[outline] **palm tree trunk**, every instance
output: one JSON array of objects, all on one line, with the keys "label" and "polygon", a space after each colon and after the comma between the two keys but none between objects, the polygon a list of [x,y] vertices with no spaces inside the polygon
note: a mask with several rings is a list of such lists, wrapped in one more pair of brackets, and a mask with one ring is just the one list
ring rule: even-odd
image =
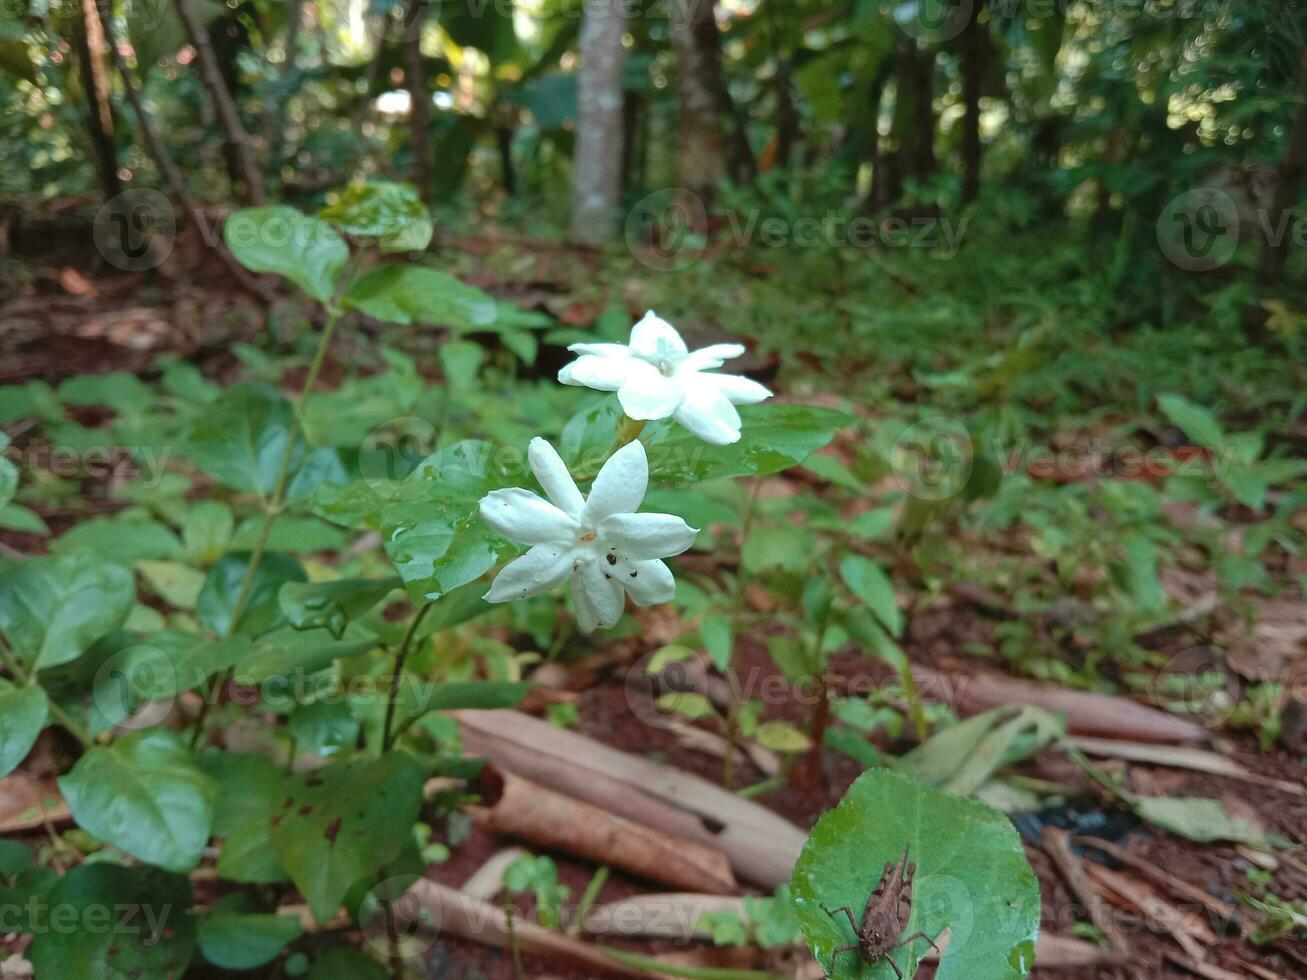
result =
[{"label": "palm tree trunk", "polygon": [[622,82],[625,57],[622,38],[626,28],[628,3],[624,0],[592,0],[585,8],[581,31],[582,66],[579,80],[577,141],[574,167],[571,230],[572,238],[581,244],[602,245],[615,237],[620,206],[622,152],[624,141]]}]

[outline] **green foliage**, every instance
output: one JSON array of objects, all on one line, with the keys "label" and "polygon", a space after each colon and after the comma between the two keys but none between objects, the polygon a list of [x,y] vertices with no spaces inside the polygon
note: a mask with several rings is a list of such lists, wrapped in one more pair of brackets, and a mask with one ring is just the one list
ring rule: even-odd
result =
[{"label": "green foliage", "polygon": [[311,217],[289,206],[271,206],[240,210],[229,216],[224,224],[224,241],[236,259],[250,271],[275,273],[291,281],[309,296],[321,303],[329,303],[336,294],[338,280],[349,257],[348,246],[326,221]]},{"label": "green foliage", "polygon": [[97,638],[124,622],[135,594],[132,577],[124,568],[97,560],[92,554],[78,554],[55,558],[34,558],[0,576],[0,631],[4,632],[20,661],[38,670],[64,664],[81,656]]},{"label": "green foliage", "polygon": [[[833,948],[854,941],[843,915],[829,916],[822,908],[851,907],[857,920],[886,862],[897,862],[905,847],[910,846],[910,859],[917,863],[911,915],[904,935],[922,931],[933,938],[949,928],[952,937],[937,972],[942,978],[1021,978],[1034,966],[1034,949],[1039,927],[1039,889],[1015,830],[1005,817],[981,804],[931,790],[906,777],[874,769],[861,775],[838,805],[819,820],[806,843],[790,885],[796,914],[813,953],[824,966],[830,967]],[[894,975],[889,963],[867,966],[853,953],[843,953],[838,967],[840,975],[852,978],[888,978]],[[905,976],[912,973],[929,945],[920,939],[894,953]]]}]

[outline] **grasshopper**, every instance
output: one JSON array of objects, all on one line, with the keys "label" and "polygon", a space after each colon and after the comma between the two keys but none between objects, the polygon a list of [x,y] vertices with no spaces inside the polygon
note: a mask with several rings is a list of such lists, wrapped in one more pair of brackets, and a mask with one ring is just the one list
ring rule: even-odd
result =
[{"label": "grasshopper", "polygon": [[823,910],[833,918],[841,912],[847,917],[856,937],[856,942],[837,947],[831,955],[832,970],[838,954],[855,950],[868,965],[874,965],[882,959],[888,960],[899,979],[903,980],[903,972],[889,953],[922,937],[939,953],[938,945],[923,932],[918,932],[900,941],[894,941],[905,929],[910,918],[912,903],[912,884],[917,864],[908,862],[909,844],[905,848],[898,864],[887,862],[881,879],[867,900],[860,926],[855,921],[851,909],[847,906],[833,910],[823,906]]}]

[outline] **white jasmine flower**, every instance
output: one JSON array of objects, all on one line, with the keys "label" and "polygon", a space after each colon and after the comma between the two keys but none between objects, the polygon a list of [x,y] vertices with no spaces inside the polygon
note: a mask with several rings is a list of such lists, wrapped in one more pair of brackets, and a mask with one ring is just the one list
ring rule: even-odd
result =
[{"label": "white jasmine flower", "polygon": [[741,356],[746,349],[740,344],[718,344],[691,352],[675,328],[650,311],[631,331],[629,344],[573,344],[569,349],[580,356],[560,371],[558,379],[561,383],[617,392],[624,413],[634,420],[652,420],[672,417],[695,435],[711,443],[723,445],[739,441],[741,421],[734,405],[759,403],[773,394],[763,385],[739,375],[710,373],[726,360]]},{"label": "white jasmine flower", "polygon": [[530,443],[528,461],[549,500],[521,487],[490,492],[480,502],[480,514],[493,529],[509,539],[532,546],[526,554],[503,567],[484,597],[488,602],[503,602],[534,596],[554,588],[570,578],[578,622],[585,633],[615,625],[623,613],[625,593],[640,607],[671,601],[676,590],[672,573],[661,559],[678,555],[690,548],[698,532],[676,515],[637,513],[648,485],[648,462],[644,446],[636,440],[613,454],[602,467],[587,499],[583,498],[558,452],[541,437]]}]

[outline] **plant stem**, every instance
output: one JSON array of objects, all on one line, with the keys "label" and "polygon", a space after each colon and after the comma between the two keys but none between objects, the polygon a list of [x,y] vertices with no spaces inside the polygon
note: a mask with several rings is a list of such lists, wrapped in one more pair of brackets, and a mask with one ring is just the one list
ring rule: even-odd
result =
[{"label": "plant stem", "polygon": [[617,451],[639,438],[647,423],[643,420],[634,420],[623,414],[617,422],[615,443],[608,455],[609,459]]},{"label": "plant stem", "polygon": [[[79,723],[56,702],[47,698],[49,714],[87,750],[94,745],[94,740],[86,728]],[[6,643],[0,643],[0,659],[13,676],[24,686],[33,686],[37,684],[35,671],[26,670]]]},{"label": "plant stem", "polygon": [[[227,631],[228,637],[235,631],[248,603],[256,573],[266,549],[272,525],[284,509],[284,499],[290,475],[290,466],[303,424],[303,412],[326,357],[336,327],[343,313],[338,301],[352,282],[357,266],[357,254],[347,269],[335,301],[331,305],[323,331],[303,385],[293,407],[293,417],[287,435],[271,497],[265,501],[264,510],[254,546],[250,555],[233,608]],[[214,702],[221,700],[234,675],[234,667],[228,667],[210,699],[205,700],[198,715],[191,742],[192,750],[196,749],[202,741],[209,713]]]},{"label": "plant stem", "polygon": [[397,653],[393,672],[390,683],[384,723],[382,744],[383,752],[391,749],[395,740],[398,736],[398,732],[392,731],[400,681],[413,639],[421,623],[432,606],[429,602],[419,610],[410,624]]},{"label": "plant stem", "polygon": [[743,513],[739,543],[741,559],[737,568],[731,618],[731,656],[727,668],[727,677],[730,687],[730,699],[727,722],[727,749],[723,767],[722,785],[729,790],[733,782],[734,759],[737,750],[739,714],[743,699],[736,663],[739,645],[738,638],[746,581],[742,557],[742,549],[751,528],[756,510],[756,503],[761,484],[761,477],[755,477],[752,482]]}]

